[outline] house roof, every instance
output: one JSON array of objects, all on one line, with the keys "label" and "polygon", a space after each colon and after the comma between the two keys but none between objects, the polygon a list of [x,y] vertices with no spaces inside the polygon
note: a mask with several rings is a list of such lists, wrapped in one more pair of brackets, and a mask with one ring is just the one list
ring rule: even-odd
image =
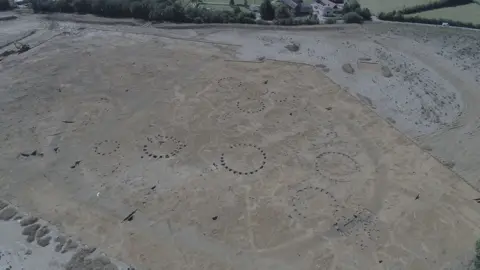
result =
[{"label": "house roof", "polygon": [[292,0],[281,0],[281,2],[282,2],[293,9],[295,9],[297,7],[297,3],[296,3]]}]

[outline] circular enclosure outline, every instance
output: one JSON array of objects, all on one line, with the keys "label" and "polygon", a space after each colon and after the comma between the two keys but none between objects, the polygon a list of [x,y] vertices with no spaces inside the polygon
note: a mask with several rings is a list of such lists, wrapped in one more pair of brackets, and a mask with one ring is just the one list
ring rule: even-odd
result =
[{"label": "circular enclosure outline", "polygon": [[[294,209],[293,211],[299,218],[299,220],[307,219],[309,218],[301,209],[296,207],[298,203],[296,203],[300,200],[299,195],[303,192],[309,189],[313,189],[317,192],[322,193],[328,196],[328,197],[332,203],[329,206],[333,208],[332,216],[335,220],[336,218],[336,212],[338,212],[342,205],[338,204],[338,203],[336,198],[328,191],[323,188],[316,187],[310,186],[308,186],[302,189],[298,190],[297,189],[296,195],[292,196],[290,200]],[[318,206],[321,207],[326,207],[324,206]]]},{"label": "circular enclosure outline", "polygon": [[[93,148],[95,153],[102,156],[109,155],[110,155],[118,151],[120,147],[120,143],[119,142],[115,140],[115,141],[104,140],[104,141],[97,142],[95,143]],[[113,150],[108,152],[99,151],[99,147],[103,144],[108,143],[110,142],[113,143],[115,146]]]},{"label": "circular enclosure outline", "polygon": [[240,147],[244,148],[247,147],[253,148],[260,152],[261,153],[263,158],[262,165],[261,165],[257,168],[253,170],[244,172],[236,170],[228,166],[226,162],[224,157],[224,153],[221,154],[220,163],[222,167],[236,175],[252,175],[262,169],[263,169],[266,164],[267,157],[265,151],[253,144],[247,144],[242,143],[238,144],[230,145],[230,149],[232,149]]},{"label": "circular enclosure outline", "polygon": [[337,182],[350,182],[350,180],[346,180],[342,178],[332,177],[331,174],[326,173],[324,169],[320,168],[318,160],[323,157],[329,155],[339,155],[350,160],[351,163],[353,163],[355,168],[353,170],[350,174],[361,171],[360,170],[360,166],[358,162],[353,158],[346,154],[339,152],[332,152],[328,151],[330,152],[324,152],[319,155],[315,158],[315,171],[319,173],[331,180]]},{"label": "circular enclosure outline", "polygon": [[[287,104],[293,107],[298,107],[300,103],[300,98],[296,95],[292,95],[279,92],[272,92],[271,95],[272,100],[276,103],[284,105],[285,104]],[[277,95],[280,95],[283,94],[285,95],[282,97],[277,97]]]},{"label": "circular enclosure outline", "polygon": [[249,98],[246,99],[248,100],[258,102],[260,106],[256,109],[253,110],[249,109],[245,109],[240,106],[240,101],[237,101],[236,105],[238,110],[239,110],[248,114],[252,114],[261,112],[261,111],[265,110],[266,107],[264,102],[262,101],[257,100],[253,100]]},{"label": "circular enclosure outline", "polygon": [[[150,151],[148,151],[148,146],[146,143],[143,147],[142,150],[146,156],[156,159],[165,159],[176,156],[181,150],[187,146],[188,145],[184,144],[172,136],[164,136],[159,134],[154,136],[157,140],[173,141],[175,143],[176,147],[173,151],[160,155],[154,153]],[[151,144],[153,144],[150,137],[147,137],[147,141]]]},{"label": "circular enclosure outline", "polygon": [[237,78],[233,77],[229,76],[231,77],[224,77],[217,80],[217,84],[222,88],[226,89],[231,90],[238,87],[239,88],[244,87],[243,85],[243,81]]}]

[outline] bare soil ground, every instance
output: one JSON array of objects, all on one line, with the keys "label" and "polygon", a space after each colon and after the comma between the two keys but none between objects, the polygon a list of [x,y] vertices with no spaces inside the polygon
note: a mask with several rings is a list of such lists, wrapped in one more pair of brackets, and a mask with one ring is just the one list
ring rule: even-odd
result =
[{"label": "bare soil ground", "polygon": [[[19,32],[37,30],[24,41],[34,47],[25,53],[7,56],[0,63],[0,196],[23,210],[46,220],[61,232],[140,269],[466,269],[473,258],[474,243],[480,232],[480,207],[473,199],[480,197],[477,188],[477,120],[478,58],[477,33],[428,27],[378,24],[338,31],[332,30],[314,32],[216,29],[176,30],[123,26],[111,26],[46,21],[34,16],[23,16],[16,22],[1,22],[1,43],[16,38]],[[65,259],[55,258],[60,266],[69,269]],[[297,52],[286,49],[292,42],[298,45]],[[353,72],[344,72],[343,64],[350,64]],[[0,226],[0,234],[12,232]]]}]

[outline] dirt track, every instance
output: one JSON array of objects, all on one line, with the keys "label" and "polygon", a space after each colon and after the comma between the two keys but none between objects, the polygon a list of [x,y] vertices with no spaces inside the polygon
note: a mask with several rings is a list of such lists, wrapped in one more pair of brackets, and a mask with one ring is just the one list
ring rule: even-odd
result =
[{"label": "dirt track", "polygon": [[[55,225],[63,232],[141,269],[464,269],[473,256],[473,245],[479,234],[480,210],[475,200],[480,195],[447,167],[452,168],[476,188],[475,143],[476,87],[476,51],[471,43],[452,44],[456,34],[446,30],[412,26],[391,30],[392,25],[372,25],[354,30],[301,32],[208,29],[180,30],[49,22],[29,16],[1,24],[1,42],[17,37],[14,33],[38,30],[25,41],[35,47],[26,53],[9,56],[0,62],[1,137],[0,154],[1,197]],[[348,63],[354,68],[353,74],[343,72],[342,65]],[[449,167],[444,166],[423,150],[430,150]],[[284,47],[293,43],[299,44],[299,51],[293,52]],[[390,124],[414,139],[422,149],[393,128]],[[121,222],[130,213],[136,210],[133,220]],[[467,50],[471,58],[453,52]],[[466,32],[461,36],[467,38],[476,32]],[[387,66],[392,76],[384,76]]]}]

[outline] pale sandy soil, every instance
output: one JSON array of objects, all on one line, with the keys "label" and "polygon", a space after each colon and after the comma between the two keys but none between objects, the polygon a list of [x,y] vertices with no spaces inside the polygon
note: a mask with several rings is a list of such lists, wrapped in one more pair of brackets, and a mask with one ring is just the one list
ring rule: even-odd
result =
[{"label": "pale sandy soil", "polygon": [[[464,32],[465,42],[454,43],[457,32],[416,26],[374,25],[339,31],[278,32],[261,30],[230,30],[218,29],[172,30],[123,26],[108,26],[44,21],[33,15],[0,25],[2,43],[22,31],[38,30],[24,41],[35,47],[21,55],[11,55],[0,62],[0,196],[27,212],[41,217],[62,233],[140,269],[467,269],[473,257],[474,243],[480,233],[480,208],[473,199],[480,197],[476,190],[476,152],[475,135],[477,70],[474,32]],[[355,71],[352,75],[341,70],[349,62]],[[299,50],[293,53],[284,46],[299,43]],[[66,259],[58,258],[59,269],[66,268]],[[429,151],[450,166],[446,167],[424,150]],[[390,70],[392,77],[382,75],[382,67]],[[123,221],[131,211],[136,211],[132,220]],[[0,227],[0,234],[12,232],[5,227]],[[470,127],[471,135],[461,135]]]}]

